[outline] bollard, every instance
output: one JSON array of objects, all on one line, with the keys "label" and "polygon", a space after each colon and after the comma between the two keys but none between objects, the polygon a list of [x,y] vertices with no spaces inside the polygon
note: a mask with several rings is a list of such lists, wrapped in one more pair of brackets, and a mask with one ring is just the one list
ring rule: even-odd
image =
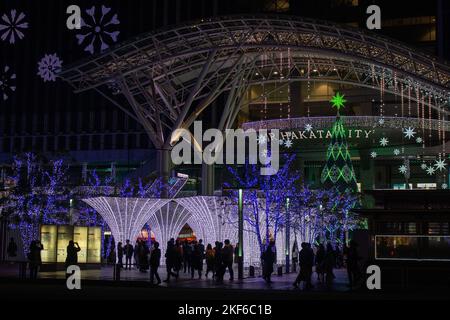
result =
[{"label": "bollard", "polygon": [[255,277],[255,270],[254,266],[250,265],[249,270],[249,277]]},{"label": "bollard", "polygon": [[113,279],[116,281],[120,281],[120,273],[121,269],[120,264],[115,264],[113,270]]}]

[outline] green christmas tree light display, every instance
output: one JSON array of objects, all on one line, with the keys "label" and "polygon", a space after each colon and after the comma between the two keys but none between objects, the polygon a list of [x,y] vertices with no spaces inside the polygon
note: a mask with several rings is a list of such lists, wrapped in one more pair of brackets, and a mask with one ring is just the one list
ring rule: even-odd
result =
[{"label": "green christmas tree light display", "polygon": [[341,191],[352,191],[356,190],[356,179],[346,138],[346,132],[339,111],[343,107],[345,102],[344,96],[337,92],[330,101],[333,108],[336,108],[337,112],[336,119],[331,130],[331,141],[327,150],[327,160],[321,175],[321,181],[325,188],[337,188]]}]

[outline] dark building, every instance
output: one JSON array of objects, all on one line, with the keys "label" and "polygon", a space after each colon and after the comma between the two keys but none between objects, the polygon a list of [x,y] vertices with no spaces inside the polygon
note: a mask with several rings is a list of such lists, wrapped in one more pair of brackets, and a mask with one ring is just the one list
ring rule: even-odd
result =
[{"label": "dark building", "polygon": [[[138,167],[144,173],[150,173],[154,170],[155,151],[144,130],[133,117],[125,113],[109,101],[93,91],[77,94],[64,82],[44,82],[37,74],[37,62],[46,54],[56,53],[66,66],[81,59],[89,59],[90,54],[77,44],[76,32],[66,29],[66,8],[75,1],[48,1],[44,7],[39,2],[26,0],[18,1],[7,0],[0,3],[0,13],[9,12],[12,8],[25,13],[29,27],[24,31],[25,37],[14,44],[0,40],[0,68],[7,66],[16,74],[16,91],[6,100],[0,98],[0,168],[9,168],[13,154],[28,151],[54,156],[64,156],[70,161],[74,175],[80,177],[83,166],[110,173],[112,165],[119,176],[126,176]],[[342,23],[365,28],[367,5],[376,4],[381,7],[382,30],[376,31],[437,54],[441,57],[449,57],[448,39],[449,4],[445,1],[410,2],[399,9],[395,1],[347,1],[241,0],[156,0],[122,1],[104,1],[105,6],[111,7],[120,20],[118,44],[144,32],[197,19],[221,15],[271,13],[296,15]],[[193,177],[192,188],[199,191],[200,169],[192,166],[189,173]],[[78,2],[83,11],[97,3],[93,1]]]}]

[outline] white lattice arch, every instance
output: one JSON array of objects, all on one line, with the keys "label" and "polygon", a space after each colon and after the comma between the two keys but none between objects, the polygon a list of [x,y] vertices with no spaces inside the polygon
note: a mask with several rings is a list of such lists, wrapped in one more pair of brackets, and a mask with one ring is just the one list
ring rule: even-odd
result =
[{"label": "white lattice arch", "polygon": [[124,243],[127,239],[134,241],[138,236],[145,224],[155,212],[171,200],[166,199],[146,198],[133,198],[111,197],[95,197],[82,200],[96,210],[102,217],[108,225],[116,242],[120,242]]}]

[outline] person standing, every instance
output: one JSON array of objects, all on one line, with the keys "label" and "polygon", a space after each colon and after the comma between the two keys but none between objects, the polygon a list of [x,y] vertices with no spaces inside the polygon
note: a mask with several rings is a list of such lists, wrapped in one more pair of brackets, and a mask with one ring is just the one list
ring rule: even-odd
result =
[{"label": "person standing", "polygon": [[134,256],[135,266],[137,270],[139,267],[139,257],[140,241],[138,240],[137,239],[134,247]]},{"label": "person standing", "polygon": [[153,250],[151,251],[150,260],[150,282],[153,286],[154,282],[154,277],[155,277],[157,281],[156,285],[159,285],[161,282],[161,280],[158,273],[158,269],[160,265],[161,251],[159,248],[159,244],[158,242],[154,242],[153,246]]},{"label": "person standing", "polygon": [[324,266],[325,280],[328,287],[331,286],[332,282],[335,277],[333,273],[333,269],[335,265],[335,261],[336,261],[334,250],[332,245],[329,241],[327,244],[325,257],[324,260]]},{"label": "person standing", "polygon": [[231,244],[229,239],[224,240],[225,245],[222,251],[223,261],[225,271],[228,269],[230,276],[229,280],[232,281],[234,280],[233,263],[233,256],[234,250],[232,245]]},{"label": "person standing", "polygon": [[205,277],[208,277],[209,272],[211,271],[212,273],[212,277],[214,280],[215,274],[214,266],[215,262],[215,253],[211,245],[212,244],[208,244],[206,250],[206,255],[205,253],[206,261],[206,270]]},{"label": "person standing", "polygon": [[131,260],[133,256],[133,251],[134,253],[133,247],[130,243],[130,240],[126,240],[126,244],[124,247],[124,252],[126,260],[125,269],[129,268],[130,271],[131,269],[132,262]]},{"label": "person standing", "polygon": [[191,272],[191,262],[192,248],[191,244],[189,244],[188,240],[185,240],[183,243],[182,250],[183,248],[183,265],[184,273],[189,272],[187,273]]},{"label": "person standing", "polygon": [[349,287],[351,288],[354,286],[355,282],[359,280],[360,273],[359,270],[359,265],[358,265],[360,258],[357,249],[358,245],[355,240],[351,240],[348,248],[346,253],[347,257],[346,261],[348,278],[349,282]]},{"label": "person standing", "polygon": [[222,248],[223,244],[220,242],[216,242],[215,251],[215,274],[216,282],[219,284],[223,283],[223,279],[225,271],[225,267],[223,261]]},{"label": "person standing", "polygon": [[262,262],[263,266],[263,278],[267,283],[271,283],[271,275],[273,272],[273,264],[274,264],[276,260],[275,249],[275,245],[274,241],[270,241],[269,244],[262,254],[261,257]]},{"label": "person standing", "polygon": [[118,263],[121,269],[122,267],[123,269],[123,253],[124,253],[123,251],[122,242],[118,242],[117,251],[118,259]]},{"label": "person standing", "polygon": [[35,280],[33,279],[37,279],[37,275],[40,267],[42,263],[41,256],[41,252],[44,248],[42,244],[39,240],[36,240],[31,242],[29,249],[28,258],[29,262],[30,274],[30,279]]},{"label": "person standing", "polygon": [[320,243],[317,250],[316,254],[315,263],[315,270],[317,274],[317,280],[320,282],[324,282],[324,266],[325,252],[325,248],[323,244],[321,243]]},{"label": "person standing", "polygon": [[11,237],[7,249],[8,260],[12,261],[13,260],[17,257],[17,249],[18,251],[17,245],[14,240],[15,239]]},{"label": "person standing", "polygon": [[71,265],[77,265],[78,261],[78,257],[77,255],[78,253],[81,249],[78,244],[79,243],[72,241],[74,240],[70,240],[66,250],[67,250],[67,254],[65,264],[66,264],[66,268]]}]

